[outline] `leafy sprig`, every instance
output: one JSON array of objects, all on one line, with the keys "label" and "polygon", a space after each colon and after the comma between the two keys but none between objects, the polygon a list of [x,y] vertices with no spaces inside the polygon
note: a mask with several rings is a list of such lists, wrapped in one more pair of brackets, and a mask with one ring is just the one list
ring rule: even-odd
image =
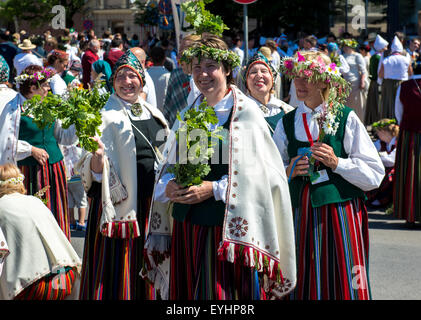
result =
[{"label": "leafy sprig", "polygon": [[[175,175],[175,182],[182,187],[188,187],[194,185],[199,185],[203,182],[203,178],[208,175],[210,171],[210,167],[208,163],[214,152],[215,140],[219,139],[222,140],[223,136],[219,134],[221,128],[219,127],[211,132],[210,126],[218,123],[218,119],[213,108],[207,105],[206,98],[196,109],[192,108],[185,113],[183,120],[178,112],[177,118],[180,122],[180,126],[176,133],[176,139],[179,145],[179,150],[184,148],[180,148],[180,143],[188,151],[184,154],[179,154],[177,163],[167,171]],[[205,133],[207,139],[205,147],[200,136],[194,136],[195,129]]]},{"label": "leafy sprig", "polygon": [[80,87],[71,88],[65,96],[56,95],[49,92],[45,98],[41,100],[40,96],[36,95],[31,99],[26,101],[24,105],[25,109],[24,115],[31,115],[35,124],[42,130],[53,125],[57,119],[62,120],[62,126],[65,130],[74,124],[81,147],[90,152],[96,151],[98,147],[98,143],[91,138],[97,134],[101,133],[99,129],[102,122],[100,111],[108,100],[110,93],[102,94],[99,93],[99,87],[97,84],[90,90],[84,89]]}]

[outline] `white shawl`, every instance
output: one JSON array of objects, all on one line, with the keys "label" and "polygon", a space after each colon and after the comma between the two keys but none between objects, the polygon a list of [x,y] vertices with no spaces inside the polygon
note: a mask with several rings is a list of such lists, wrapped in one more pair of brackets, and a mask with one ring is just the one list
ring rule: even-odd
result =
[{"label": "white shawl", "polygon": [[76,267],[79,274],[81,267],[81,260],[66,237],[49,209],[36,197],[14,193],[0,197],[0,226],[6,238],[10,253],[5,262],[3,272],[0,278],[0,300],[10,300],[36,281],[53,272],[54,273],[65,267]]},{"label": "white shawl", "polygon": [[[241,263],[250,267],[254,267],[265,275],[265,290],[278,298],[288,294],[296,285],[296,275],[295,245],[292,212],[288,183],[281,157],[272,139],[265,120],[255,103],[234,86],[232,87],[234,102],[229,138],[229,175],[224,224],[223,225],[223,238],[217,254],[228,262]],[[149,279],[160,292],[163,299],[168,299],[170,264],[170,252],[172,223],[170,202],[164,203],[154,201],[151,207],[145,247],[148,255],[148,267],[142,270],[141,275]],[[168,140],[164,153],[165,160],[158,175],[158,179],[164,174],[170,163],[174,163],[176,147],[174,136]],[[174,132],[179,127],[178,120],[173,127]],[[188,108],[182,111],[182,117]],[[153,258],[159,256],[158,260]]]},{"label": "white shawl", "polygon": [[[102,110],[101,140],[105,147],[104,167],[102,174],[102,202],[101,231],[105,237],[132,238],[140,236],[140,231],[136,217],[137,209],[137,199],[138,195],[137,186],[136,149],[134,134],[126,108],[120,98],[116,94],[112,94]],[[90,163],[92,157],[92,153],[86,153],[75,167],[81,174],[82,182],[86,191],[90,190],[93,180]],[[167,123],[164,117],[160,111],[147,103],[139,97],[138,102],[148,109],[153,116],[161,121],[165,128],[165,135],[168,135],[169,131]]]}]

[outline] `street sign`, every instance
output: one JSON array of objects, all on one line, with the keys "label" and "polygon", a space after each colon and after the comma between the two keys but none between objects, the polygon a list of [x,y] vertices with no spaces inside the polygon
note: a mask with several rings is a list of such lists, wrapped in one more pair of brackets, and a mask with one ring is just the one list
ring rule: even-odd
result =
[{"label": "street sign", "polygon": [[250,4],[255,2],[258,0],[232,0],[235,2],[241,4]]}]

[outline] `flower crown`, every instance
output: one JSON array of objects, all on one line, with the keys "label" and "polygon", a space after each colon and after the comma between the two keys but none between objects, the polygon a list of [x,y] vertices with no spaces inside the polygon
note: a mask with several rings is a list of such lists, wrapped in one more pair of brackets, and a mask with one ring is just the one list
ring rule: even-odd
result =
[{"label": "flower crown", "polygon": [[336,98],[339,102],[343,102],[349,94],[350,88],[349,83],[342,77],[338,67],[335,63],[326,64],[324,60],[319,56],[313,60],[308,60],[297,51],[297,57],[288,57],[281,60],[280,70],[284,75],[290,79],[293,79],[297,77],[305,77],[309,79],[309,82],[315,82],[324,81],[322,82],[332,85],[330,86],[336,90]]},{"label": "flower crown", "polygon": [[53,72],[49,70],[44,68],[42,71],[35,72],[34,74],[30,75],[23,73],[15,78],[16,83],[22,84],[26,81],[28,80],[32,80],[33,83],[35,83],[44,79],[48,79],[47,80],[48,83],[53,74]]},{"label": "flower crown", "polygon": [[185,62],[189,64],[191,63],[194,57],[199,58],[199,62],[201,58],[207,58],[218,62],[225,62],[229,64],[233,69],[241,65],[240,61],[240,57],[234,52],[229,50],[224,50],[210,47],[203,45],[195,47],[191,47],[183,51],[182,58],[181,56],[181,61]]},{"label": "flower crown", "polygon": [[347,46],[352,48],[356,48],[358,46],[358,42],[354,39],[342,39],[338,41],[340,42],[338,43],[342,46],[340,47]]},{"label": "flower crown", "polygon": [[0,186],[10,184],[14,184],[16,185],[23,182],[24,180],[24,176],[23,174],[19,174],[18,177],[15,177],[4,180],[0,180]]}]

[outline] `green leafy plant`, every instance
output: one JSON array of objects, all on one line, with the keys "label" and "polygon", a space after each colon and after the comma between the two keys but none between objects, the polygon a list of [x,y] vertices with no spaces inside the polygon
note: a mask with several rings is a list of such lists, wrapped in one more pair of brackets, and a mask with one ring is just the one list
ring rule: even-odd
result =
[{"label": "green leafy plant", "polygon": [[218,15],[214,15],[209,11],[205,9],[205,5],[214,1],[212,0],[190,0],[192,1],[187,1],[181,4],[181,8],[185,13],[185,20],[190,24],[197,34],[201,34],[207,32],[222,36],[224,31],[229,29],[223,22],[222,18]]},{"label": "green leafy plant", "polygon": [[[183,121],[179,113],[177,117],[180,122],[180,127],[176,132],[176,139],[179,145],[186,146],[186,155],[179,154],[177,162],[174,166],[169,168],[167,172],[175,174],[175,182],[182,187],[188,187],[194,185],[200,185],[204,177],[209,174],[210,170],[209,162],[214,152],[215,140],[219,139],[223,140],[223,136],[219,134],[220,127],[212,131],[209,130],[210,125],[214,125],[218,123],[218,119],[213,108],[207,105],[206,99],[204,99],[197,109],[192,108],[185,113]],[[206,133],[207,143],[204,151],[203,142],[198,135],[196,138],[192,132],[196,130]]]},{"label": "green leafy plant", "polygon": [[96,151],[98,147],[98,143],[90,138],[101,133],[99,129],[102,122],[100,111],[108,100],[110,93],[102,94],[99,93],[99,82],[90,90],[84,89],[80,87],[71,88],[65,97],[49,93],[42,101],[40,96],[36,95],[31,99],[26,101],[24,105],[26,110],[22,115],[31,115],[38,128],[42,129],[52,126],[57,119],[62,120],[62,126],[65,130],[74,124],[81,147],[90,152]]}]

